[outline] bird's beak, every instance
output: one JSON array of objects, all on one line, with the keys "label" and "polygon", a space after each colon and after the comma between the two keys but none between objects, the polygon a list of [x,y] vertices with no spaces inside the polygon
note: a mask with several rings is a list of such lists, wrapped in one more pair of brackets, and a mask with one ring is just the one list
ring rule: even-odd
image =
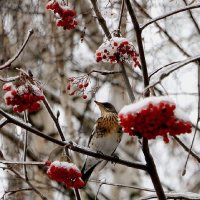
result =
[{"label": "bird's beak", "polygon": [[102,112],[105,112],[105,108],[103,104],[101,102],[95,101],[94,101],[98,106],[102,114]]},{"label": "bird's beak", "polygon": [[103,104],[102,103],[95,100],[94,102],[99,106]]}]

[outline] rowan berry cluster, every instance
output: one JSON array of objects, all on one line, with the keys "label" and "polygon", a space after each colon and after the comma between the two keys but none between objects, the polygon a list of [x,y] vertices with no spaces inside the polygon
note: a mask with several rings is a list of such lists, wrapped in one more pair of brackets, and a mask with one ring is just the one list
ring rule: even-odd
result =
[{"label": "rowan berry cluster", "polygon": [[[161,97],[161,102],[157,101],[156,103],[147,100],[146,98],[145,103],[142,102],[127,106],[119,112],[120,124],[123,128],[123,131],[130,135],[134,135],[139,137],[143,137],[149,139],[154,139],[158,136],[162,136],[165,142],[169,143],[168,134],[172,136],[179,135],[185,133],[192,133],[192,128],[191,123],[180,118],[180,113],[179,116],[176,112],[176,106],[173,102],[162,101]],[[137,104],[140,104],[139,107]]]},{"label": "rowan berry cluster", "polygon": [[46,8],[53,11],[59,18],[57,21],[56,25],[59,26],[64,27],[62,28],[67,29],[69,30],[74,29],[77,25],[78,24],[75,18],[76,16],[76,11],[67,6],[64,6],[60,4],[56,1],[54,0],[52,0],[47,3]]},{"label": "rowan berry cluster", "polygon": [[109,41],[107,41],[102,44],[96,51],[96,61],[98,62],[102,61],[105,62],[114,63],[125,62],[130,63],[134,63],[134,66],[140,66],[140,64],[138,60],[138,56],[139,56],[134,47],[132,43],[127,40],[126,38],[118,37],[114,37]]},{"label": "rowan berry cluster", "polygon": [[9,105],[13,106],[13,111],[16,112],[22,112],[26,110],[27,110],[30,112],[34,112],[39,110],[40,108],[41,100],[44,100],[44,96],[41,90],[35,85],[31,84],[27,82],[22,85],[15,85],[12,83],[7,83],[3,85],[3,90],[6,91],[7,91],[4,96],[4,98],[6,105],[11,106]]},{"label": "rowan berry cluster", "polygon": [[48,174],[49,178],[58,182],[61,182],[65,184],[67,188],[81,188],[85,186],[85,184],[83,180],[81,178],[82,175],[80,171],[75,164],[67,162],[53,161],[55,162],[49,163],[49,167],[47,171],[47,176]]},{"label": "rowan berry cluster", "polygon": [[89,76],[87,75],[82,75],[84,76],[72,77],[68,79],[69,81],[68,86],[67,84],[67,89],[70,93],[68,94],[71,96],[76,95],[80,95],[83,99],[87,99],[87,95],[85,94],[86,90],[89,85]]}]

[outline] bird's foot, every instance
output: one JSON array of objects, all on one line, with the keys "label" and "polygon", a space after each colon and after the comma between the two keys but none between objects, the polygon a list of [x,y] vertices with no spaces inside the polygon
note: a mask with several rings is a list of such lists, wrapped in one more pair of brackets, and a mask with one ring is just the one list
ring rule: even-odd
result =
[{"label": "bird's foot", "polygon": [[103,155],[104,155],[103,152],[102,152],[98,150],[97,149],[97,153]]},{"label": "bird's foot", "polygon": [[112,164],[116,164],[116,160],[117,162],[119,160],[119,156],[115,154],[113,155],[114,161],[111,161]]}]

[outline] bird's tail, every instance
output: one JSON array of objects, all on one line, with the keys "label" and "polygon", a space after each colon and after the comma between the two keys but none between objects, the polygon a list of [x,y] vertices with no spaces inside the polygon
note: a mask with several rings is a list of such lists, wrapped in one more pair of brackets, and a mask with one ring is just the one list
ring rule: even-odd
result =
[{"label": "bird's tail", "polygon": [[81,178],[86,184],[89,179],[92,173],[95,168],[101,161],[97,163],[88,169],[86,171],[85,167],[86,169],[86,161],[81,171],[82,173],[82,177]]}]

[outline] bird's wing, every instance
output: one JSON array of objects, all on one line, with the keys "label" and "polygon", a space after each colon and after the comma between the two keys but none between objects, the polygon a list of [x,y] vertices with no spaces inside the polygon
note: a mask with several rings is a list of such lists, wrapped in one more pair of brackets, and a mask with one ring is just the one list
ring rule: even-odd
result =
[{"label": "bird's wing", "polygon": [[103,130],[98,127],[98,122],[102,120],[102,117],[101,117],[99,118],[98,118],[94,127],[92,131],[92,133],[89,138],[88,144],[88,148],[90,144],[92,139],[95,134],[98,134],[99,131],[101,131]]},{"label": "bird's wing", "polygon": [[97,124],[95,124],[94,129],[93,127],[92,133],[89,138],[88,143],[88,147],[89,147],[91,140],[94,135],[96,131],[96,128]]}]

